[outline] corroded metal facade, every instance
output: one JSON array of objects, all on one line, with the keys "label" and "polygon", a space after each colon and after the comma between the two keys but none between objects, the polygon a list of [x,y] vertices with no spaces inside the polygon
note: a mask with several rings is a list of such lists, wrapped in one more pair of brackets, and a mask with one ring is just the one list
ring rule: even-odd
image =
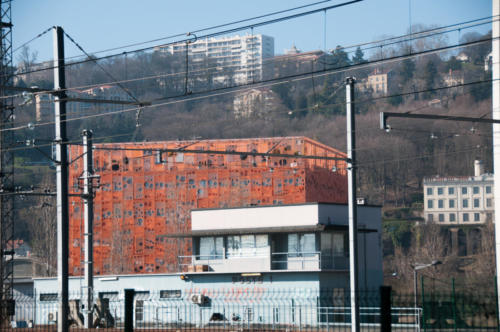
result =
[{"label": "corroded metal facade", "polygon": [[[346,163],[342,160],[319,160],[295,158],[189,153],[188,150],[259,152],[292,155],[312,155],[345,158],[345,154],[335,149],[305,137],[276,137],[271,138],[207,140],[101,144],[94,147],[94,171],[101,176],[100,186],[96,191],[94,217],[94,271],[95,275],[172,272],[179,271],[177,257],[191,254],[191,242],[187,240],[166,236],[173,233],[188,233],[190,229],[190,210],[198,208],[215,208],[319,202],[347,203]],[[83,215],[81,198],[72,196],[70,202],[70,273],[74,275],[83,274]],[[80,193],[79,180],[83,167],[81,159],[72,164],[70,171],[70,192]],[[72,146],[69,152],[71,161],[83,153],[81,146]],[[160,159],[158,149],[179,149],[179,152],[163,153]],[[143,149],[135,151],[125,149]]]}]

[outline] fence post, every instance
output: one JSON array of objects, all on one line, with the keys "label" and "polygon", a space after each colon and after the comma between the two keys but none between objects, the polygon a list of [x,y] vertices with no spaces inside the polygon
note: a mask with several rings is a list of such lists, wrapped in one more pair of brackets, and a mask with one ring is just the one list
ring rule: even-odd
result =
[{"label": "fence post", "polygon": [[134,289],[124,289],[125,296],[124,307],[125,305],[124,311],[125,315],[124,320],[124,332],[132,332],[133,330],[133,303],[135,293]]},{"label": "fence post", "polygon": [[454,332],[457,332],[457,321],[456,306],[456,302],[455,283],[455,278],[452,278],[452,306],[453,312],[454,328]]},{"label": "fence post", "polygon": [[425,301],[424,284],[424,278],[425,277],[421,276],[421,284],[422,302],[422,323],[424,330],[424,332],[426,332],[426,325],[425,308]]},{"label": "fence post", "polygon": [[391,312],[391,286],[380,286],[380,316],[381,332],[391,332],[391,325],[392,321]]},{"label": "fence post", "polygon": [[496,306],[495,306],[497,322],[497,332],[500,332],[500,323],[499,310],[498,295],[498,291],[497,276],[494,277],[495,292],[495,296]]}]

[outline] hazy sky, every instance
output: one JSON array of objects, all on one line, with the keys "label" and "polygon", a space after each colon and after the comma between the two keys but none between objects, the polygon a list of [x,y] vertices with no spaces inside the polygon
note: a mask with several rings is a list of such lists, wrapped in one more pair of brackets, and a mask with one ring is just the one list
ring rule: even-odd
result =
[{"label": "hazy sky", "polygon": [[[320,1],[306,0],[254,0],[250,1],[234,0],[186,0],[180,1],[160,0],[12,0],[13,41],[14,49],[51,26],[59,25],[87,51],[93,53],[107,49],[155,39],[286,9]],[[323,49],[326,38],[326,49],[334,48],[337,44],[345,46],[374,40],[382,36],[406,34],[410,23],[410,11],[412,24],[420,23],[430,25],[447,25],[489,16],[491,15],[491,0],[365,0],[361,2],[328,11],[326,17],[323,12],[305,17],[254,29],[253,34],[262,33],[275,37],[275,54],[281,54],[294,43],[301,50]],[[38,50],[38,61],[52,59],[52,34],[50,33],[29,44],[31,50]],[[66,41],[66,56],[82,55],[80,51]],[[309,10],[343,2],[348,0],[334,0],[300,11]],[[453,34],[450,38],[457,38],[466,30]],[[485,32],[491,28],[485,25],[478,31]],[[252,33],[249,29],[238,34]],[[157,42],[143,46],[150,46],[163,43]],[[19,52],[14,53],[15,63]],[[112,52],[120,53],[125,49]],[[170,42],[176,39],[162,41]]]}]

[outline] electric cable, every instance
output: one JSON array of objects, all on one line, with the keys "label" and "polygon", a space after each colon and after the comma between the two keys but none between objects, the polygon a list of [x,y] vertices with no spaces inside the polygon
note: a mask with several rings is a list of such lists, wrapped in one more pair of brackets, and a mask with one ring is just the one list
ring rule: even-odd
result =
[{"label": "electric cable", "polygon": [[55,27],[51,27],[49,28],[38,34],[38,35],[24,43],[19,46],[12,51],[12,53],[14,53],[20,49],[21,49],[25,46],[29,44],[35,40],[41,37],[52,30]]},{"label": "electric cable", "polygon": [[[221,24],[209,27],[202,28],[197,30],[190,31],[190,33],[198,33],[217,29],[241,23],[250,22],[250,21],[259,19],[284,13],[301,9],[314,6],[328,2],[333,0],[324,0],[308,4],[283,10],[273,12],[249,18],[231,22]],[[116,47],[98,51],[91,53],[96,54],[102,53],[143,45],[158,42],[164,40],[180,37],[186,36],[186,33],[180,33],[147,41],[135,43],[127,45]],[[73,57],[69,57],[64,60],[68,60],[73,58],[77,58],[80,56],[75,56]],[[127,54],[129,52],[123,52],[123,53]],[[118,54],[115,55],[118,56]]]},{"label": "electric cable", "polygon": [[[97,87],[104,85],[111,85],[117,83],[121,83],[137,81],[157,78],[164,77],[185,75],[185,72],[175,72],[177,73],[172,73],[156,75],[127,80],[123,80],[115,82],[109,82],[83,86],[67,88],[61,91],[67,90],[82,89]],[[55,68],[56,67],[51,67],[47,68],[39,69],[28,72],[16,73],[20,76],[25,74],[37,72]],[[200,69],[193,72],[198,73],[208,71],[219,68],[220,67],[211,67],[204,69]],[[264,63],[274,61],[279,61],[284,56],[280,56],[280,59],[271,58],[262,60]],[[491,41],[491,39],[482,39],[477,41],[471,42],[471,46],[484,41]],[[299,57],[305,55],[300,53],[299,54],[286,56],[288,57]],[[373,62],[365,62],[360,64],[356,64],[352,65],[353,67],[357,65],[362,65],[372,63]],[[36,93],[54,93],[50,90],[45,91],[40,91]],[[233,65],[222,66],[225,68],[237,67],[239,66]],[[96,61],[100,59],[91,59],[90,61]],[[399,37],[390,37],[391,40],[395,38],[401,38]],[[9,96],[0,97],[1,98],[7,98],[11,96]],[[464,43],[463,47],[469,46]],[[65,64],[65,66],[69,66],[71,64]],[[419,53],[411,53],[414,54],[421,54]],[[421,32],[424,33],[428,30]]]},{"label": "electric cable", "polygon": [[[64,31],[63,31],[65,36],[79,49],[90,59],[94,58],[86,52],[71,36]],[[138,103],[140,103],[140,101],[127,89],[121,84],[119,82],[115,83],[115,84],[123,90],[131,98]],[[95,60],[93,62],[109,77],[114,81],[116,82],[117,81],[112,74],[111,74],[101,65]]]},{"label": "electric cable", "polygon": [[[330,10],[341,7],[364,1],[365,0],[351,0],[343,3],[333,5],[291,15],[256,23],[248,25],[207,34],[198,37],[198,39],[206,39],[226,34],[229,34],[248,29],[277,23],[317,13],[326,10]],[[66,64],[64,66],[71,66],[86,63],[92,61],[101,60],[123,55],[123,52],[118,54],[108,55],[93,59],[87,59]],[[159,45],[155,46],[147,47],[125,53],[139,53],[154,49]],[[161,45],[164,46],[178,44],[187,42],[192,39],[189,38]],[[16,75],[21,75],[31,73],[35,71],[23,72]],[[55,69],[55,67],[47,67],[42,70],[46,70]]]},{"label": "electric cable", "polygon": [[[86,119],[131,112],[140,109],[144,110],[164,106],[175,104],[187,101],[197,100],[234,93],[232,89],[231,91],[223,91],[216,93],[206,95],[192,96],[194,93],[184,98],[146,106],[142,107],[137,107],[104,113],[94,114],[95,115],[78,116],[73,118],[65,119],[64,122],[69,122]],[[364,103],[396,97],[399,97],[413,95],[461,87],[487,83],[495,81],[492,78],[487,80],[482,80],[440,87],[421,90],[378,97],[357,101],[356,104]],[[5,131],[13,131],[27,128],[26,125],[9,128],[4,128],[0,129],[0,132]],[[54,124],[54,120],[37,124],[37,126],[42,126]],[[175,99],[173,96],[168,98],[161,98],[156,100]],[[299,80],[308,79],[307,78],[296,77],[295,80]],[[309,73],[305,74],[301,74],[300,76],[308,76]],[[346,103],[335,103],[338,105],[343,105]],[[248,88],[239,91],[245,91],[252,88]],[[279,82],[273,84],[281,84],[284,82]],[[226,90],[224,87],[222,90]]]}]

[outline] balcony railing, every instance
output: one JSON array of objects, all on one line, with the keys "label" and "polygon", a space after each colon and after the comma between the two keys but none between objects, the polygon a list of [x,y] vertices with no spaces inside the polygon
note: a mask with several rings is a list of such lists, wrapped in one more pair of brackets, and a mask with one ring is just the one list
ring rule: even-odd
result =
[{"label": "balcony railing", "polygon": [[[247,251],[240,253],[226,253],[215,255],[199,255],[179,256],[179,264],[183,270],[187,270],[190,272],[204,272],[221,270],[222,265],[232,266],[231,270],[237,269],[236,262],[241,263],[249,263],[244,268],[249,268],[259,266],[265,270],[347,270],[349,265],[348,256],[344,254],[334,255],[325,254],[319,251],[309,252],[275,252],[270,254],[259,251]],[[227,271],[228,267],[223,269]]]}]

